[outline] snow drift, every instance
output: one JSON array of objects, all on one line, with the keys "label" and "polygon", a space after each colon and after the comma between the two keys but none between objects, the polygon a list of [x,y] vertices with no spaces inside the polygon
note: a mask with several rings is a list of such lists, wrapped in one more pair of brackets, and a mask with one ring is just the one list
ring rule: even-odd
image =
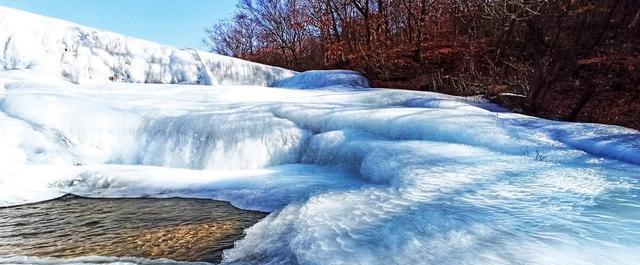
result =
[{"label": "snow drift", "polygon": [[[35,63],[23,70],[0,71],[0,205],[5,206],[50,199],[68,192],[93,197],[184,197],[224,199],[242,208],[273,212],[247,231],[246,237],[225,253],[224,264],[635,264],[640,258],[640,181],[640,132],[616,126],[559,122],[509,113],[487,102],[435,93],[363,88],[364,80],[350,72],[309,72],[275,84],[288,88],[256,86],[221,86],[214,89],[192,85],[107,83],[99,85],[79,85],[38,73]],[[0,257],[0,263],[86,263],[151,262],[132,259],[91,257],[67,260],[25,257]],[[251,76],[240,69],[235,84],[252,83]],[[252,65],[234,60],[230,71]],[[136,52],[126,58],[145,57]]]},{"label": "snow drift", "polygon": [[355,71],[345,70],[313,70],[296,74],[285,79],[279,80],[273,83],[272,86],[289,88],[310,89],[316,89],[320,88],[329,89],[348,89],[352,90],[355,88],[369,88],[369,81],[360,73]]},{"label": "snow drift", "polygon": [[64,21],[40,16],[0,6],[0,69],[29,69],[58,74],[70,81],[79,84],[114,81],[141,83],[179,83],[213,85],[268,85],[277,80],[290,76],[295,72],[284,69],[259,64],[192,49],[179,49],[92,28],[78,25]]}]

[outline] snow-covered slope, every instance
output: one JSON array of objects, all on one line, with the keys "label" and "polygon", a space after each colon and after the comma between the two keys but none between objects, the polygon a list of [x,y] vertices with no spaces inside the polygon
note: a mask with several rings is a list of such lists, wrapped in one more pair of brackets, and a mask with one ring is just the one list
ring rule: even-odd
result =
[{"label": "snow-covered slope", "polygon": [[293,72],[285,69],[263,65],[192,49],[179,49],[63,21],[0,6],[0,69],[31,69],[49,73],[58,74],[75,83],[102,83],[112,81],[143,83],[179,83],[217,85],[268,85],[277,80],[291,76]]},{"label": "snow-covered slope", "polygon": [[[253,86],[221,86],[214,89],[194,85],[109,83],[97,85],[76,85],[61,79],[57,73],[42,75],[35,62],[29,70],[0,70],[0,207],[53,198],[67,192],[94,197],[194,197],[227,200],[239,207],[273,212],[246,232],[246,237],[225,253],[224,264],[293,264],[316,265],[367,264],[636,264],[640,257],[640,131],[615,126],[559,122],[509,113],[483,101],[425,92],[362,88],[367,81],[352,72],[308,72],[277,83],[288,88]],[[71,264],[95,263],[108,264],[151,263],[133,258],[90,257],[67,260],[0,256],[0,263]],[[227,66],[231,73],[242,73],[231,79],[235,84],[255,83],[244,62],[234,61]],[[80,57],[76,58],[133,58],[128,56]],[[60,69],[74,65],[59,60]],[[35,36],[46,36],[34,27]],[[48,53],[31,58],[48,58]]]}]

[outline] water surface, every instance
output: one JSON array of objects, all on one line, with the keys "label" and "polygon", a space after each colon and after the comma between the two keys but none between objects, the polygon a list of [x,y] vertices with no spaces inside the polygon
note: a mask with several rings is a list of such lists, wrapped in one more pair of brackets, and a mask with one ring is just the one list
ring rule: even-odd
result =
[{"label": "water surface", "polygon": [[226,202],[212,200],[175,198],[167,199],[93,199],[69,195],[60,198],[44,202],[0,209],[0,256],[16,255],[21,256],[51,257],[68,258],[87,256],[101,256],[138,257],[154,259],[161,258],[183,261],[199,261],[216,262],[221,260],[223,250],[232,247],[234,242],[243,236],[243,231],[265,216],[265,213],[238,209]]}]

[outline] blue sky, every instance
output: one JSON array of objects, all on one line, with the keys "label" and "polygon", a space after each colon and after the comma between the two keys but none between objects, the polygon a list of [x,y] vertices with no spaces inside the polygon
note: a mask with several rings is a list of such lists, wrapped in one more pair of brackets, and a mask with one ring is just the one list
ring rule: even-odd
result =
[{"label": "blue sky", "polygon": [[0,5],[23,10],[34,13],[71,21],[80,24],[107,30],[148,40],[178,47],[204,48],[201,44],[201,39],[205,36],[203,28],[218,20],[228,18],[233,14],[237,0],[0,0]]}]

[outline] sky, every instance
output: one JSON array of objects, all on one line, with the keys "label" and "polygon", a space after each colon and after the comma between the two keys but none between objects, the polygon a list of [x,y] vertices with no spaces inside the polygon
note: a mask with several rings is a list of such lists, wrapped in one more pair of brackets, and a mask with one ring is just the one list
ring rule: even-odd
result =
[{"label": "sky", "polygon": [[209,25],[219,20],[231,17],[235,9],[236,0],[0,0],[0,6],[10,7],[42,15],[70,21],[79,24],[106,30],[181,48],[205,48],[200,41],[205,37],[204,28]]}]

